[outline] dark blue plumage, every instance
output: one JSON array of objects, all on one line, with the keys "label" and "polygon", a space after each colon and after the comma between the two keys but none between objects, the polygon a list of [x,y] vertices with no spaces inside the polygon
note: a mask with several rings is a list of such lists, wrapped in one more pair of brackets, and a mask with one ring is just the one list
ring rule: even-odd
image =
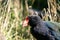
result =
[{"label": "dark blue plumage", "polygon": [[28,16],[29,20],[29,25],[31,26],[31,30],[30,31],[33,36],[38,40],[60,40],[60,30],[59,32],[60,28],[60,23],[52,22],[46,21],[42,21],[40,17],[35,15],[30,15],[32,16]]},{"label": "dark blue plumage", "polygon": [[55,36],[54,37],[58,39],[59,40],[60,40],[60,23],[47,21],[44,21],[45,25],[50,29],[53,34],[51,34]]}]

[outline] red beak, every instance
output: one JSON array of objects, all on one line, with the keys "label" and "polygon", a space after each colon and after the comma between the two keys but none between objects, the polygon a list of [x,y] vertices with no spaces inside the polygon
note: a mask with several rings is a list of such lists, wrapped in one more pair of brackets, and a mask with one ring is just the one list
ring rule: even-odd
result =
[{"label": "red beak", "polygon": [[29,19],[30,18],[26,17],[22,24],[23,27],[28,26]]}]

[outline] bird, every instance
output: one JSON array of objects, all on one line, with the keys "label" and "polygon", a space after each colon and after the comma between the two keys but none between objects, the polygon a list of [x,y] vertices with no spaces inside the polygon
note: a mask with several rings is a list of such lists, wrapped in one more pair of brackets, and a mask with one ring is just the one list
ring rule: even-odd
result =
[{"label": "bird", "polygon": [[41,17],[41,20],[44,15],[45,17],[45,13],[44,10],[42,11],[36,9],[30,8],[28,10],[29,15],[37,15]]},{"label": "bird", "polygon": [[60,23],[55,22],[45,21],[41,20],[40,16],[34,15],[30,15],[26,17],[23,21],[23,22],[22,26],[25,27],[29,25],[30,25],[30,31],[33,36],[34,37],[38,40],[60,40]]},{"label": "bird", "polygon": [[29,8],[28,11],[29,15],[36,15],[41,16],[39,17],[43,20],[45,20],[46,14],[47,16],[47,20],[52,21],[51,16],[51,15],[48,11],[47,13],[45,7],[42,11],[37,9]]}]

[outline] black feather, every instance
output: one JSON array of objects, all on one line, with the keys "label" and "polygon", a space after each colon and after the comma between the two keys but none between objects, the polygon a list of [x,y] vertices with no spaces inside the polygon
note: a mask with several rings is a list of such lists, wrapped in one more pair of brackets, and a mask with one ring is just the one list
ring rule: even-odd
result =
[{"label": "black feather", "polygon": [[[32,15],[28,16],[29,18],[29,25],[31,26],[31,30],[30,31],[33,36],[38,40],[60,40],[60,36],[59,32],[57,32],[54,28],[52,22],[51,24],[47,24],[50,22],[46,22],[42,21],[40,17],[36,15]],[[57,27],[57,26],[56,25],[56,27]]]}]

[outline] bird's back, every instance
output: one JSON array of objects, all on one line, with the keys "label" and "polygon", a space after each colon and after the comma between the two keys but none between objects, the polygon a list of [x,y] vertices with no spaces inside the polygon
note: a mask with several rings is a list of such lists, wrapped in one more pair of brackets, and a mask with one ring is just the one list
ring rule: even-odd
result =
[{"label": "bird's back", "polygon": [[54,22],[46,21],[44,22],[46,26],[50,29],[53,34],[51,34],[55,36],[54,37],[58,39],[59,40],[60,40],[60,23]]}]

